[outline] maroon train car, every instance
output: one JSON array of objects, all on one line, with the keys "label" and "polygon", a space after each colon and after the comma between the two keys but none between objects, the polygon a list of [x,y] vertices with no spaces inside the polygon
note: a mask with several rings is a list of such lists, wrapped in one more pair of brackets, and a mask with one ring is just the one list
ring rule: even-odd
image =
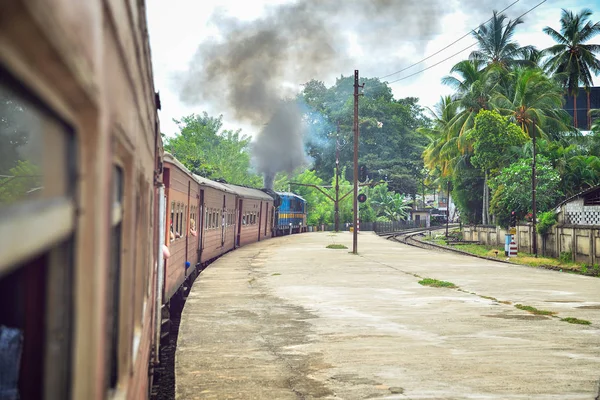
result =
[{"label": "maroon train car", "polygon": [[195,178],[199,184],[200,197],[202,206],[202,228],[199,251],[200,255],[200,263],[204,266],[209,262],[219,256],[235,248],[235,229],[236,193],[226,185],[194,174]]},{"label": "maroon train car", "polygon": [[274,214],[273,203],[274,199],[270,196],[262,191],[257,189],[228,184],[226,186],[234,191],[237,195],[237,206],[236,221],[237,225],[236,234],[236,246],[238,247],[268,238],[272,236],[273,214]]},{"label": "maroon train car", "polygon": [[193,175],[177,160],[170,153],[165,153],[164,159],[163,182],[165,186],[166,208],[166,214],[164,230],[165,239],[170,255],[164,262],[164,288],[163,297],[167,303],[182,286],[187,277],[191,274],[199,260],[198,255],[199,232],[198,223],[201,204],[198,184]]}]

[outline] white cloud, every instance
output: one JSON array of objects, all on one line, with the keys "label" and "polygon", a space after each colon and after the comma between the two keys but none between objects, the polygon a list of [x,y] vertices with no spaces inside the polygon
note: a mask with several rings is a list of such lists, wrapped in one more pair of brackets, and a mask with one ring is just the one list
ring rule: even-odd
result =
[{"label": "white cloud", "polygon": [[[172,120],[194,112],[206,111],[213,115],[224,114],[225,128],[231,129],[242,128],[245,134],[253,134],[252,128],[232,119],[224,109],[220,109],[214,104],[203,104],[196,106],[185,105],[179,99],[173,80],[178,72],[186,71],[199,44],[207,38],[219,34],[219,29],[209,22],[214,12],[244,20],[254,20],[262,15],[265,7],[289,2],[285,0],[258,0],[250,1],[228,0],[172,0],[168,2],[161,0],[147,0],[148,18],[156,89],[160,91],[162,103],[161,128],[164,133],[171,135],[178,131]],[[417,43],[404,43],[401,37],[386,37],[382,31],[382,41],[389,43],[388,57],[380,57],[377,61],[369,57],[371,49],[361,47],[359,35],[353,31],[345,32],[351,44],[350,48],[356,65],[348,65],[346,70],[331,71],[330,76],[314,76],[330,85],[341,75],[351,75],[355,69],[360,69],[362,77],[382,76],[403,68],[449,44],[476,26],[480,21],[461,6],[461,0],[454,0],[457,11],[442,18],[441,34],[423,39]],[[591,8],[594,13],[592,20],[600,20],[600,3],[596,0],[592,2],[579,0],[549,0],[525,17],[525,23],[519,26],[515,38],[521,45],[533,45],[539,48],[546,48],[555,42],[542,32],[543,27],[550,25],[556,29],[560,28],[559,21],[562,7],[577,12],[584,7]],[[450,94],[451,90],[440,83],[441,78],[449,73],[450,67],[461,59],[465,59],[472,49],[468,49],[443,63],[413,77],[391,84],[394,94],[398,98],[411,96],[420,98],[421,105],[432,106],[444,95]],[[473,40],[467,37],[436,56],[400,74],[384,79],[390,81],[405,76],[430,66],[468,46]],[[506,13],[511,19],[515,18],[520,10],[532,8],[539,0],[520,0],[521,9],[511,8]],[[299,87],[299,82],[290,82],[285,85],[289,88]],[[513,1],[506,1],[506,4],[498,4],[495,8],[502,9]]]}]

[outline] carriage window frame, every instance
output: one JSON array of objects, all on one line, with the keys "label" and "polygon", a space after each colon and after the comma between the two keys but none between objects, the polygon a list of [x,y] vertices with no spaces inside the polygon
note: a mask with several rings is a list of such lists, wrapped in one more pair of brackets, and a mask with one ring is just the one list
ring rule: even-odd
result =
[{"label": "carriage window frame", "polygon": [[[46,123],[36,134],[41,138],[42,145],[50,139],[58,139],[52,144],[60,149],[58,157],[65,161],[49,174],[42,174],[43,186],[30,190],[29,194],[37,192],[42,188],[41,198],[19,198],[15,201],[0,206],[0,234],[6,250],[0,260],[0,281],[20,273],[33,264],[40,264],[46,275],[44,286],[45,321],[43,331],[36,333],[43,343],[44,350],[40,357],[41,381],[22,382],[23,377],[19,372],[19,387],[24,383],[32,387],[36,384],[45,398],[69,398],[71,394],[71,381],[75,367],[72,360],[75,319],[74,302],[75,287],[74,278],[77,267],[75,256],[77,229],[76,217],[77,197],[78,142],[75,130],[45,102],[9,72],[0,66],[0,90],[7,90],[16,102],[24,103]],[[48,154],[57,155],[44,149],[40,159],[41,169],[47,173]],[[59,179],[55,188],[62,188],[58,192],[45,191],[49,179]],[[65,361],[58,364],[51,356],[59,354]],[[27,240],[23,240],[23,236],[15,232],[27,232]],[[58,329],[62,335],[54,334]],[[56,309],[57,304],[64,308]]]}]

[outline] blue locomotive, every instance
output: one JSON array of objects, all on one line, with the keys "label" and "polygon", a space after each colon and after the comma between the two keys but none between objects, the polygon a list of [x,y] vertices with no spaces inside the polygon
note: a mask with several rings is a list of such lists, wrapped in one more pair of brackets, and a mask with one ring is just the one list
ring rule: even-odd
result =
[{"label": "blue locomotive", "polygon": [[306,200],[296,194],[288,192],[276,192],[280,199],[279,207],[276,208],[274,222],[274,232],[276,236],[284,235],[294,233],[306,232],[307,228],[306,220],[307,214]]}]

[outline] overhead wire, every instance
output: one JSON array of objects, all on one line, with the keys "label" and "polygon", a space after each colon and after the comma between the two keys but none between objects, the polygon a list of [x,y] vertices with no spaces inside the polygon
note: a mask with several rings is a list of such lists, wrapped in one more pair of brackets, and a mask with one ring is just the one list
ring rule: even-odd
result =
[{"label": "overhead wire", "polygon": [[[480,24],[475,28],[446,46],[423,59],[408,66],[400,70],[384,76],[379,78],[382,79],[392,76],[407,70],[417,65],[418,65],[431,58],[452,46],[463,39],[467,37],[476,29],[480,26],[485,24],[491,21],[494,18],[492,17],[486,21]],[[501,13],[507,10],[520,1],[521,0],[516,0],[498,13]]]},{"label": "overhead wire", "polygon": [[[400,78],[387,82],[389,84],[395,83],[414,76],[419,74],[432,68],[452,58],[470,48],[478,44],[478,42],[475,42],[459,51],[444,59],[434,64],[416,72]],[[546,2],[548,0],[542,0],[542,1],[516,18],[518,19],[526,15]],[[443,50],[442,49],[428,57],[404,69],[405,70],[426,60],[437,54]],[[457,40],[444,48],[445,49],[449,47],[463,38],[469,35],[471,32],[468,33],[468,34]],[[515,4],[515,2],[500,12],[500,13],[504,11],[508,8]],[[381,78],[388,77],[397,73],[387,75]],[[489,21],[484,22],[484,24],[491,20],[491,17]]]}]

